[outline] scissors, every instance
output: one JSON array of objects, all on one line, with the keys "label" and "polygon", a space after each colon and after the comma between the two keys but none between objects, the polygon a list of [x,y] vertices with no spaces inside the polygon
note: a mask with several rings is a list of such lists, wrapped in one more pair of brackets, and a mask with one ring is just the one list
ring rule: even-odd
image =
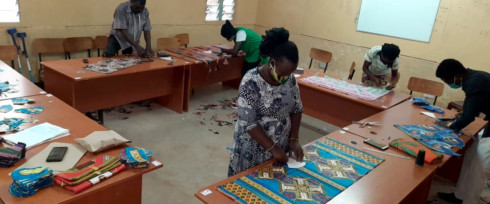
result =
[{"label": "scissors", "polygon": [[382,124],[378,122],[364,122],[358,121],[354,121],[351,123],[360,125],[360,128],[363,128],[367,126],[377,126]]}]

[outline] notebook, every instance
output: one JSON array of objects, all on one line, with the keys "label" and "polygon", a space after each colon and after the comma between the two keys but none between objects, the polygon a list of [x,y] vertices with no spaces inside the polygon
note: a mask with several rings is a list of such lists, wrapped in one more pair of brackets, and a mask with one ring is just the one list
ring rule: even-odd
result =
[{"label": "notebook", "polygon": [[47,122],[29,128],[14,134],[8,135],[3,137],[7,142],[12,144],[16,144],[20,142],[25,143],[27,149],[46,142],[54,140],[70,135],[69,130],[51,124]]}]

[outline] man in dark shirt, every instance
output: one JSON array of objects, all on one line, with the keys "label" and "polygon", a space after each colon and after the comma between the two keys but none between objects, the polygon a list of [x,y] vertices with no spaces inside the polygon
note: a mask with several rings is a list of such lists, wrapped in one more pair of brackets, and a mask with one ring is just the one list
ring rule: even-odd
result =
[{"label": "man in dark shirt", "polygon": [[[118,6],[114,14],[114,20],[106,48],[103,55],[106,57],[112,57],[121,49],[123,54],[133,54],[135,53],[143,57],[150,57],[153,53],[151,46],[151,29],[152,29],[149,17],[149,11],[145,8],[146,0],[131,0],[123,3]],[[144,32],[144,36],[146,43],[146,50],[139,43],[142,32]]]},{"label": "man in dark shirt", "polygon": [[[455,89],[462,88],[465,93],[465,99],[462,113],[457,116],[455,122],[448,122],[440,124],[456,131],[459,131],[474,121],[477,116],[482,112],[486,115],[485,120],[490,120],[490,74],[486,72],[469,69],[464,67],[459,61],[452,59],[445,59],[438,67],[436,71],[436,76]],[[490,165],[490,126],[488,123],[483,132],[482,137],[476,136],[475,141],[465,154],[462,170],[454,193],[438,193],[439,197],[452,203],[486,203],[490,202],[487,194],[490,189],[489,185]]]}]

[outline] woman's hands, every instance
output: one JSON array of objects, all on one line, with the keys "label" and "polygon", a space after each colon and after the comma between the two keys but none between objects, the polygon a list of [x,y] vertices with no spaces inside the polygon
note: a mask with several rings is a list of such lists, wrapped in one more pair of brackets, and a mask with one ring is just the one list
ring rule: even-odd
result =
[{"label": "woman's hands", "polygon": [[299,162],[302,162],[303,160],[304,155],[302,147],[298,141],[296,140],[292,141],[290,141],[289,144],[290,148],[289,152],[289,156],[292,157],[294,152],[295,159]]}]

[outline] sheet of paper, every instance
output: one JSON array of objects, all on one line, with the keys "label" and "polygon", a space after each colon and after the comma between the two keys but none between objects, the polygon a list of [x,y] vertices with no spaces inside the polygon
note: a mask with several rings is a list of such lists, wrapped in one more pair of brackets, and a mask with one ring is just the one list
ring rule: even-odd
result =
[{"label": "sheet of paper", "polygon": [[32,147],[43,143],[49,141],[61,138],[70,135],[69,130],[53,125],[46,122],[39,125],[32,127],[11,135],[4,136],[4,139],[9,142],[15,144],[21,142],[26,144],[26,148],[28,149]]},{"label": "sheet of paper", "polygon": [[172,61],[172,57],[168,56],[169,57],[160,57],[160,59],[167,60],[168,61]]},{"label": "sheet of paper", "polygon": [[294,74],[295,78],[297,78],[301,76],[300,74]]},{"label": "sheet of paper", "polygon": [[212,54],[212,51],[210,50],[206,51],[202,51],[202,53],[207,54]]},{"label": "sheet of paper", "polygon": [[436,115],[434,113],[430,112],[421,111],[421,113],[432,118],[436,118]]},{"label": "sheet of paper", "polygon": [[289,168],[300,168],[305,166],[306,164],[306,162],[298,162],[296,159],[292,158],[288,158],[288,160],[287,164]]},{"label": "sheet of paper", "polygon": [[[40,152],[31,158],[27,160],[24,164],[17,168],[31,168],[40,166],[47,167],[53,170],[55,174],[66,170],[74,167],[87,151],[84,148],[77,144],[61,143],[53,142]],[[46,159],[53,147],[69,147],[62,161],[60,162],[46,162]]]}]

